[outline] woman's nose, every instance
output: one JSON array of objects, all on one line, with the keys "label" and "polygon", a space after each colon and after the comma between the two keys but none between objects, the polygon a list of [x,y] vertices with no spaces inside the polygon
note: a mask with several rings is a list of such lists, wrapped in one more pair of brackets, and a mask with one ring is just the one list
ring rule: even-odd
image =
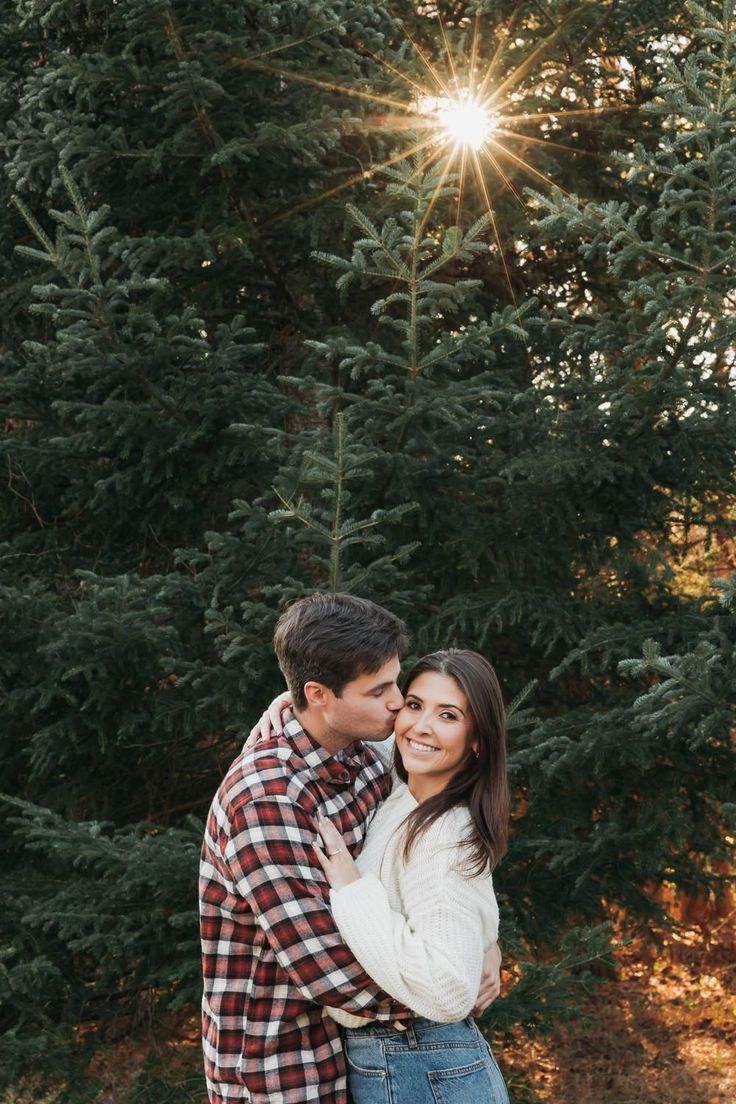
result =
[{"label": "woman's nose", "polygon": [[425,712],[421,712],[415,719],[413,727],[418,732],[427,732],[431,727],[431,715]]}]

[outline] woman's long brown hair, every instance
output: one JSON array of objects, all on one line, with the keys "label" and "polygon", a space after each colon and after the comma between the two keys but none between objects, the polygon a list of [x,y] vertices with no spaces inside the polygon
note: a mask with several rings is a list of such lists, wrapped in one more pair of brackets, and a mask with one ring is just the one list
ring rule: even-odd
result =
[{"label": "woman's long brown hair", "polygon": [[[467,696],[472,724],[472,737],[478,744],[478,757],[471,752],[442,791],[421,803],[406,819],[405,860],[419,835],[450,809],[460,806],[469,808],[471,828],[462,841],[467,854],[467,866],[473,877],[493,870],[507,850],[509,815],[509,796],[506,765],[506,734],[505,711],[500,686],[493,667],[483,656],[471,650],[447,649],[422,657],[408,674],[405,693],[409,693],[412,682],[424,672],[435,672],[453,678]],[[406,783],[408,776],[399,752],[396,748],[394,763],[399,778]]]}]

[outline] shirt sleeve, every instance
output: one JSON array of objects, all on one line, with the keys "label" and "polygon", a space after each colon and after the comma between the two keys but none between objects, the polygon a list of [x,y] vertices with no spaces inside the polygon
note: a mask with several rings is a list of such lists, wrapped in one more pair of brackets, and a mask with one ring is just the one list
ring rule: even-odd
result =
[{"label": "shirt sleeve", "polygon": [[232,834],[225,848],[224,856],[239,894],[248,901],[257,922],[277,961],[305,998],[319,1005],[340,1007],[353,1014],[371,1019],[392,1021],[406,1019],[409,1013],[380,989],[357,961],[340,934],[331,912],[326,879],[313,851],[318,834],[310,815],[284,796],[253,801],[232,812],[230,819]]},{"label": "shirt sleeve", "polygon": [[448,846],[432,828],[417,840],[399,876],[403,913],[392,910],[385,888],[374,874],[369,874],[331,894],[332,910],[342,935],[362,966],[383,989],[417,1014],[441,1022],[455,1022],[467,1017],[475,1003],[481,978],[484,949],[490,931],[497,930],[497,907],[490,875],[471,878],[457,869],[458,848]]}]

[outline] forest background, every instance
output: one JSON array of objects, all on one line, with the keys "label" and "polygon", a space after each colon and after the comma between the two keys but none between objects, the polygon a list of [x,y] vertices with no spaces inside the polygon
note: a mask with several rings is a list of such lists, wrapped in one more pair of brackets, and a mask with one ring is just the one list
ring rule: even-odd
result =
[{"label": "forest background", "polygon": [[[723,911],[734,810],[735,613],[733,609],[736,284],[736,16],[733,0],[406,2],[354,0],[15,0],[0,9],[0,127],[4,157],[0,211],[0,468],[2,899],[0,918],[0,1086],[10,1101],[21,1084],[67,1104],[106,1100],[102,1070],[117,1041],[191,1032],[200,995],[195,876],[203,818],[219,779],[280,681],[269,638],[283,603],[317,588],[368,595],[408,620],[415,654],[452,643],[479,648],[494,661],[508,694],[514,818],[512,850],[497,874],[509,984],[488,1019],[489,1030],[535,1033],[566,1018],[619,943],[671,929],[662,902],[683,891]],[[488,74],[498,127],[481,150],[456,157],[420,117],[427,101]],[[115,1101],[204,1101],[196,1045],[175,1080],[153,1060],[124,1083]]]}]

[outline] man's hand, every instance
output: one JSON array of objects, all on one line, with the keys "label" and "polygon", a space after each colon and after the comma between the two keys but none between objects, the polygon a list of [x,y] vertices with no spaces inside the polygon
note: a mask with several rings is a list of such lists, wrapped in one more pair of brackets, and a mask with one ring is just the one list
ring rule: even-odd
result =
[{"label": "man's hand", "polygon": [[483,967],[480,986],[475,1005],[472,1011],[472,1015],[477,1016],[481,1015],[500,994],[500,972],[502,956],[498,942],[489,948],[484,958]]}]

